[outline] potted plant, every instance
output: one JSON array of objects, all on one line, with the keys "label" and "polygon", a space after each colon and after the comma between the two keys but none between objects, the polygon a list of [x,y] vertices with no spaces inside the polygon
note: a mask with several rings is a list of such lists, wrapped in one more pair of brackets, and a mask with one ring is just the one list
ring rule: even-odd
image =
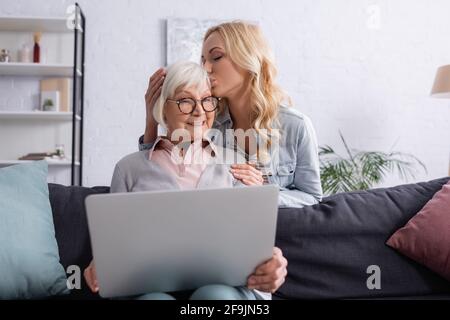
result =
[{"label": "potted plant", "polygon": [[54,105],[54,103],[52,99],[45,99],[43,105],[43,111],[53,111],[55,110]]},{"label": "potted plant", "polygon": [[420,166],[427,172],[425,165],[418,159],[412,155],[394,151],[388,152],[350,150],[341,132],[339,132],[342,141],[348,156],[344,157],[336,153],[334,149],[327,145],[319,147],[319,153],[321,176],[321,181],[324,194],[329,195],[337,193],[359,190],[366,190],[372,188],[375,184],[380,183],[387,174],[398,173],[403,181],[409,177],[414,177],[414,168],[417,163]]}]

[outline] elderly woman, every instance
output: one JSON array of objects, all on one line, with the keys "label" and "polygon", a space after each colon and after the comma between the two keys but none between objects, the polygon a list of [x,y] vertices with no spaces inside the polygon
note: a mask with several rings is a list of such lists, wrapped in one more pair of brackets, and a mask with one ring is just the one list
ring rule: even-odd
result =
[{"label": "elderly woman", "polygon": [[[111,184],[111,192],[130,192],[156,190],[232,187],[236,185],[259,185],[261,181],[250,176],[242,176],[238,181],[230,170],[230,161],[244,163],[246,159],[241,159],[231,150],[214,145],[208,135],[214,121],[219,99],[211,95],[210,84],[206,71],[199,65],[189,62],[179,62],[169,67],[161,93],[153,111],[154,119],[167,130],[167,135],[158,137],[150,149],[130,154],[119,161],[115,168]],[[249,276],[247,286],[243,287],[234,287],[218,284],[213,284],[199,288],[193,292],[183,293],[193,299],[266,299],[281,286],[285,279],[287,262],[278,248],[274,248],[273,257],[256,268],[255,273]],[[95,293],[99,290],[93,261],[85,271],[86,282]],[[147,299],[172,299],[181,293],[149,293],[138,298]]]}]

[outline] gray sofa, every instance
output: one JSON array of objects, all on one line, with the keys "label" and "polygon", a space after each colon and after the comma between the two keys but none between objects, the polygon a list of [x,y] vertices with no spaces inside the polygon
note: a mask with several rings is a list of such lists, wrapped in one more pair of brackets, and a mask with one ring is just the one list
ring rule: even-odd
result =
[{"label": "gray sofa", "polygon": [[[450,299],[450,283],[426,268],[403,256],[385,244],[388,237],[415,215],[450,178],[448,177],[427,182],[397,186],[389,188],[339,194],[324,198],[320,204],[299,208],[287,208],[279,209],[277,228],[276,243],[283,251],[288,261],[288,275],[285,283],[273,297],[276,299]],[[91,250],[84,206],[84,198],[90,194],[110,192],[108,187],[67,187],[49,183],[50,198],[61,262],[65,268],[70,265],[78,265],[83,271],[91,259]],[[380,267],[381,289],[368,289],[366,282],[370,275],[366,271],[371,264]],[[87,287],[83,278],[81,290],[72,290],[71,295],[57,299],[99,299],[98,295],[92,294]]]}]

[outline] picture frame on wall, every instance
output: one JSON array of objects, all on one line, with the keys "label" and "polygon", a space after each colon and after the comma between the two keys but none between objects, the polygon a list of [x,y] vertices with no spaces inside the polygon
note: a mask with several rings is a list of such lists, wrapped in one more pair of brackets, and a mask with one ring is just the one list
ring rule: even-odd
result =
[{"label": "picture frame on wall", "polygon": [[190,18],[169,18],[167,21],[167,30],[166,65],[169,65],[177,61],[183,60],[184,61],[188,60],[193,62],[200,63],[201,53],[203,38],[207,30],[211,27],[219,24],[225,22],[225,20],[209,19],[206,20]]}]

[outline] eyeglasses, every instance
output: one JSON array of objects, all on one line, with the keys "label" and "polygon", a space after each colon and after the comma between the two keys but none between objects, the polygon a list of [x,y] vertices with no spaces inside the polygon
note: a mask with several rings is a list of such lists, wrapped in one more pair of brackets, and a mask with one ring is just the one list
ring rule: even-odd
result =
[{"label": "eyeglasses", "polygon": [[222,99],[217,97],[211,96],[198,100],[197,100],[190,98],[186,98],[178,100],[168,99],[165,101],[170,101],[175,102],[178,106],[179,110],[184,114],[189,114],[193,113],[196,107],[197,103],[197,101],[199,101],[202,107],[205,112],[212,112],[216,110],[218,108],[219,102]]}]

